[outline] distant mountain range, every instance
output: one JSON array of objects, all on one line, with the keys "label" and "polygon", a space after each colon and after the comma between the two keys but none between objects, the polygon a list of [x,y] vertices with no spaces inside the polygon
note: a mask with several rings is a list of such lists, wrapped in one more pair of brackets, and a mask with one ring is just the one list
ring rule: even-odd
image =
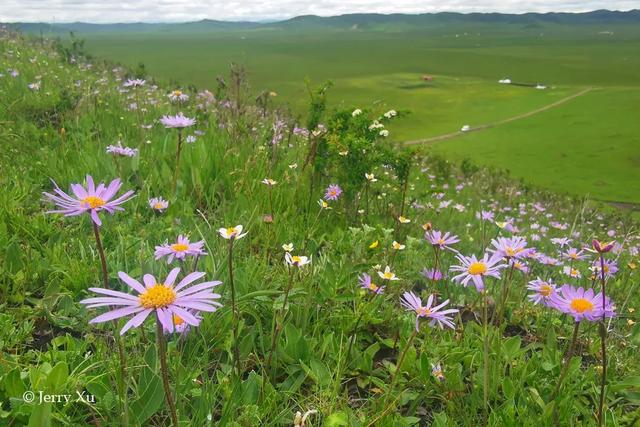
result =
[{"label": "distant mountain range", "polygon": [[466,14],[449,12],[416,14],[349,14],[326,17],[306,15],[276,22],[236,22],[205,19],[200,21],[181,23],[128,23],[96,24],[79,22],[67,23],[6,23],[11,27],[32,33],[66,33],[70,31],[81,33],[96,32],[146,32],[169,31],[219,31],[277,29],[297,29],[372,30],[393,27],[408,28],[418,28],[433,27],[456,24],[511,24],[532,27],[551,24],[570,25],[615,24],[640,24],[640,10],[636,9],[628,11],[619,11],[599,10],[582,13],[561,13],[557,12],[545,13],[506,14],[498,13],[470,13]]}]

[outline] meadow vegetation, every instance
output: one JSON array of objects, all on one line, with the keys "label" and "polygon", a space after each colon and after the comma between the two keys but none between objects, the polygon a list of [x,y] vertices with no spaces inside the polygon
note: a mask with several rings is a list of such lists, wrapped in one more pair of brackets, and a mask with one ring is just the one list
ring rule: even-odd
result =
[{"label": "meadow vegetation", "polygon": [[[404,148],[391,140],[393,125],[404,118],[390,100],[387,104],[327,104],[336,86],[309,84],[304,120],[274,105],[269,93],[254,97],[243,68],[235,65],[222,79],[200,87],[154,84],[153,77],[137,70],[85,58],[79,47],[4,31],[1,36],[0,219],[0,424],[14,426],[83,425],[370,426],[587,425],[632,426],[640,420],[640,374],[636,357],[640,345],[637,224],[624,214],[590,201],[542,191],[465,160],[459,166],[425,151]],[[71,402],[38,400],[41,395],[71,395]],[[77,401],[77,393],[94,399]]]},{"label": "meadow vegetation", "polygon": [[[302,18],[298,24],[225,27],[176,25],[160,30],[138,31],[135,26],[120,31],[81,31],[88,52],[100,58],[107,58],[134,68],[141,63],[160,81],[211,88],[217,76],[226,74],[231,62],[245,67],[254,96],[263,91],[276,93],[271,102],[303,117],[306,113],[308,79],[314,86],[328,79],[335,84],[328,98],[329,107],[346,108],[356,104],[376,110],[393,108],[405,114],[390,126],[392,140],[399,142],[426,138],[457,131],[464,125],[478,126],[532,111],[593,86],[597,91],[515,124],[468,139],[465,134],[432,147],[448,159],[468,159],[477,164],[509,169],[516,178],[557,191],[578,195],[587,193],[599,200],[640,203],[639,188],[627,184],[639,178],[637,165],[640,154],[640,127],[636,113],[640,100],[638,83],[640,39],[637,23],[604,19],[600,22],[569,23],[555,22],[510,23],[506,20],[484,23],[478,20],[461,21],[457,18],[412,26],[392,17],[383,24],[371,25],[371,18],[346,17],[342,25]],[[496,83],[507,77],[515,83],[547,85],[547,90]],[[420,80],[423,75],[433,76],[433,81]],[[561,147],[549,152],[548,146]]]}]

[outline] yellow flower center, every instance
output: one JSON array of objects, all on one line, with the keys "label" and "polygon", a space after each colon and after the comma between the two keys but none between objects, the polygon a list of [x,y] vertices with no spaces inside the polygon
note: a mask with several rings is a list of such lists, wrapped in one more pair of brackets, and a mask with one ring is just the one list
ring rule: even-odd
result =
[{"label": "yellow flower center", "polygon": [[481,275],[487,272],[487,266],[482,262],[473,262],[468,268],[468,273],[472,275]]},{"label": "yellow flower center", "polygon": [[370,283],[368,287],[370,290],[376,292],[379,288],[378,286],[373,283]]},{"label": "yellow flower center", "polygon": [[573,310],[579,313],[583,313],[586,311],[592,311],[594,308],[594,304],[590,301],[583,298],[577,298],[573,300],[572,301],[570,305]]},{"label": "yellow flower center", "polygon": [[440,245],[445,245],[445,240],[441,238],[436,242]]},{"label": "yellow flower center", "polygon": [[152,308],[163,308],[173,303],[177,297],[176,292],[171,288],[163,284],[156,284],[147,290],[139,296],[140,305],[147,309]]},{"label": "yellow flower center", "polygon": [[176,96],[181,96],[182,94],[183,93],[179,90],[176,90],[172,93]]},{"label": "yellow flower center", "polygon": [[106,203],[104,199],[94,196],[87,196],[81,200],[84,204],[88,205],[91,209],[96,209],[105,205]]},{"label": "yellow flower center", "polygon": [[236,229],[235,227],[231,227],[226,229],[227,233],[227,234],[231,236],[236,234]]},{"label": "yellow flower center", "polygon": [[540,288],[538,293],[545,297],[551,296],[552,290],[551,286],[547,284],[543,284]]},{"label": "yellow flower center", "polygon": [[291,259],[294,264],[298,264],[302,262],[302,258],[299,256],[292,256]]},{"label": "yellow flower center", "polygon": [[390,272],[384,272],[383,275],[385,279],[389,280],[393,278],[395,276],[394,273]]},{"label": "yellow flower center", "polygon": [[171,247],[174,251],[179,252],[184,252],[184,251],[188,250],[189,246],[187,244],[181,243],[177,243],[172,245],[171,246]]},{"label": "yellow flower center", "polygon": [[162,204],[158,202],[158,204],[157,202],[154,206],[155,209],[159,209],[163,208],[163,205]]},{"label": "yellow flower center", "polygon": [[421,316],[428,316],[431,312],[428,308],[424,307],[420,307],[415,310],[418,315]]},{"label": "yellow flower center", "polygon": [[509,248],[506,248],[505,252],[507,256],[512,257],[516,255],[517,251],[512,248],[508,247]]},{"label": "yellow flower center", "polygon": [[180,325],[184,323],[184,320],[177,315],[175,314],[173,314],[173,321],[176,326]]},{"label": "yellow flower center", "polygon": [[577,253],[573,252],[569,254],[569,257],[575,260],[576,258],[577,260]]},{"label": "yellow flower center", "polygon": [[580,273],[575,269],[571,269],[570,271],[570,275],[572,276],[576,276]]}]

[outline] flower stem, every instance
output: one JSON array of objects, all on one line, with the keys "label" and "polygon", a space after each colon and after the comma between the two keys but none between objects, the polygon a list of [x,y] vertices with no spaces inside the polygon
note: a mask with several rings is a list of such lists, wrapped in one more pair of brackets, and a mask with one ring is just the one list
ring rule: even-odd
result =
[{"label": "flower stem", "polygon": [[234,240],[233,238],[229,240],[228,251],[228,259],[229,279],[231,291],[232,317],[233,343],[233,350],[237,374],[239,377],[241,374],[241,370],[238,337],[238,316],[236,300],[236,295],[233,276],[233,244]]},{"label": "flower stem", "polygon": [[273,202],[272,197],[273,199],[272,193],[272,189],[270,185],[268,189],[269,191],[269,207],[272,221],[275,221],[274,213]]},{"label": "flower stem", "polygon": [[[574,330],[571,341],[567,350],[563,367],[557,383],[550,400],[553,401],[555,400],[562,384],[568,372],[569,365],[574,351],[577,340],[580,322],[575,322]],[[557,402],[554,403],[553,413],[552,417],[554,421],[554,425],[558,425],[557,415],[558,407]]]},{"label": "flower stem", "polygon": [[289,271],[289,278],[287,287],[285,291],[285,295],[282,309],[275,315],[273,331],[272,332],[272,339],[269,354],[265,366],[265,372],[269,374],[272,360],[274,354],[276,349],[279,335],[282,329],[282,323],[286,314],[285,312],[289,294],[292,288],[293,282],[293,278],[294,274],[293,268],[288,267]]},{"label": "flower stem", "polygon": [[598,414],[598,426],[602,426],[604,419],[604,404],[606,383],[607,369],[606,340],[607,333],[605,324],[606,318],[606,295],[604,261],[604,254],[600,252],[600,268],[601,274],[602,296],[602,318],[599,327],[601,343],[602,363],[602,375],[600,393]]},{"label": "flower stem", "polygon": [[176,163],[174,171],[174,175],[172,185],[172,193],[175,197],[177,182],[177,180],[179,173],[180,158],[182,143],[182,130],[178,128],[178,139],[176,155]]},{"label": "flower stem", "polygon": [[[124,346],[121,340],[120,336],[117,332],[117,321],[114,319],[114,338],[118,349],[120,366],[120,377],[117,381],[118,385],[118,392],[123,414],[124,421],[125,425],[128,425],[128,403],[125,392],[126,386],[126,368],[127,370],[126,359],[124,353]],[[101,241],[99,225],[92,221],[93,229],[100,260],[104,286],[107,289],[109,289],[109,277],[104,249]]]},{"label": "flower stem", "polygon": [[496,324],[499,328],[506,306],[509,292],[515,265],[512,259],[512,263],[505,283],[502,289],[502,296],[500,305],[498,309],[499,310],[495,310],[492,316],[491,323],[497,322]]},{"label": "flower stem", "polygon": [[[418,330],[414,329],[407,342],[404,349],[400,355],[394,372],[391,379],[389,390],[386,396],[385,401],[385,408],[390,397],[393,392],[398,375],[400,372],[406,355],[408,350],[411,346],[417,334]],[[386,412],[386,407],[385,409],[382,413]]]},{"label": "flower stem", "polygon": [[156,329],[158,352],[160,360],[162,381],[167,403],[169,407],[173,425],[176,427],[179,426],[176,408],[171,392],[169,381],[169,376],[166,355],[166,342],[164,336],[162,324],[157,317],[156,322],[157,327]]},{"label": "flower stem", "polygon": [[488,330],[488,298],[486,289],[482,291],[483,297],[483,381],[484,425],[487,425],[488,421],[488,406],[489,384],[489,353]]},{"label": "flower stem", "polygon": [[571,359],[573,357],[573,353],[577,340],[580,322],[575,322],[572,338],[566,353],[563,368],[557,383],[556,387],[552,393],[551,400],[555,399],[565,378],[568,371],[568,367]]},{"label": "flower stem", "polygon": [[102,274],[103,278],[104,286],[106,289],[110,289],[109,284],[109,277],[107,267],[106,259],[99,231],[99,227],[96,223],[92,221],[93,229],[97,247],[101,263]]}]

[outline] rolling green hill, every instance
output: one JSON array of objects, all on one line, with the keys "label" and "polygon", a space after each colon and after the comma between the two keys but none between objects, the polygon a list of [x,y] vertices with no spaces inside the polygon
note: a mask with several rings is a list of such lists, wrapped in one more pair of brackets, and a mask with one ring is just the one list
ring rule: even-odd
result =
[{"label": "rolling green hill", "polygon": [[[136,68],[141,62],[159,81],[185,88],[191,85],[213,89],[218,76],[227,76],[231,63],[240,64],[247,70],[252,92],[275,91],[274,103],[299,115],[303,123],[308,102],[307,79],[314,85],[329,80],[335,84],[329,93],[330,107],[370,108],[380,113],[393,108],[405,114],[391,127],[389,139],[397,142],[435,137],[457,131],[464,125],[482,126],[540,109],[592,86],[597,93],[564,103],[547,112],[469,136],[460,136],[429,147],[454,159],[471,158],[474,162],[509,169],[515,177],[558,190],[581,195],[587,193],[598,199],[640,203],[640,191],[627,183],[637,177],[635,166],[640,155],[638,108],[640,101],[640,10],[624,12],[600,11],[579,14],[563,13],[509,15],[444,13],[413,15],[352,14],[333,17],[302,16],[279,22],[264,23],[204,21],[176,24],[60,24],[53,26],[20,23],[20,28],[37,33],[72,31],[85,40],[88,53]],[[600,162],[596,156],[601,146],[622,154],[621,161]],[[505,77],[526,85],[544,84],[547,90],[496,83]],[[548,163],[550,143],[564,153],[562,158]],[[607,179],[592,180],[593,169]],[[477,141],[482,141],[482,150],[469,150]],[[432,81],[422,81],[424,74],[434,77]],[[526,146],[528,156],[518,150]]]}]

